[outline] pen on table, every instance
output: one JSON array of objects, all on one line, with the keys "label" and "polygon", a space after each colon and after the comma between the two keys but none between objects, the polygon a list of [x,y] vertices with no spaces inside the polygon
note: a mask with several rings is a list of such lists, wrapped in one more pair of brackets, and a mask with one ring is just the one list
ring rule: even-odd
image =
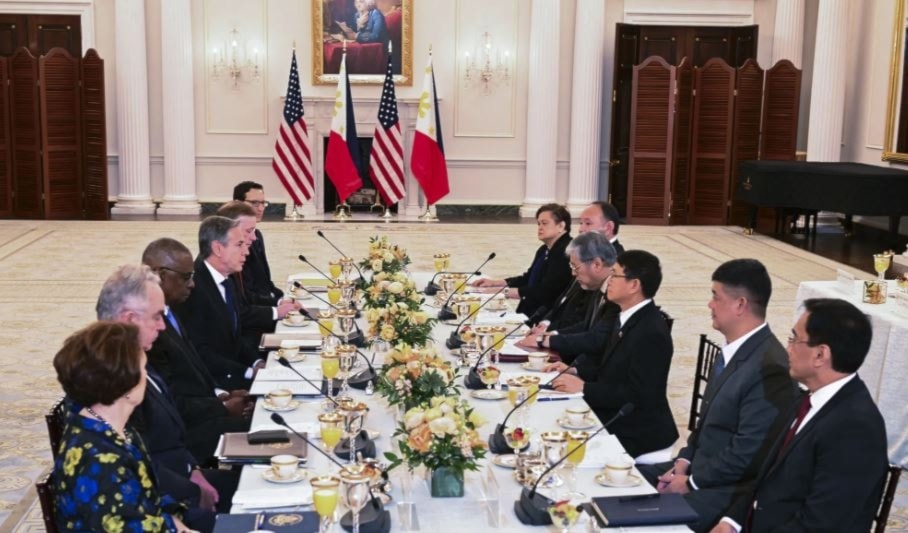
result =
[{"label": "pen on table", "polygon": [[618,501],[623,503],[626,502],[639,501],[659,498],[660,494],[658,493],[651,493],[653,494],[638,495],[628,496],[619,498]]},{"label": "pen on table", "polygon": [[264,519],[264,513],[259,511],[256,515],[255,526],[255,530],[259,530],[261,527],[263,523]]},{"label": "pen on table", "polygon": [[562,397],[544,396],[544,397],[537,398],[539,402],[560,401],[566,401],[572,399],[568,397]]}]

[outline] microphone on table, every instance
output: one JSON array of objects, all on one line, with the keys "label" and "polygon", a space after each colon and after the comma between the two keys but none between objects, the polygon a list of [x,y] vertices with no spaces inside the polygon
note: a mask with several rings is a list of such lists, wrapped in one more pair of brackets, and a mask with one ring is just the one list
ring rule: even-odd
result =
[{"label": "microphone on table", "polygon": [[449,310],[448,305],[453,297],[461,287],[465,286],[470,279],[475,275],[477,275],[482,268],[490,261],[496,257],[496,253],[492,252],[480,265],[480,266],[470,273],[468,277],[454,289],[442,306],[438,314],[438,320],[449,320],[457,317],[456,315]]},{"label": "microphone on table", "polygon": [[[345,469],[347,465],[343,464],[322,449],[323,448],[312,441],[303,434],[297,431],[278,413],[272,413],[271,420],[275,423],[287,429],[299,438],[306,442],[310,449],[315,449],[322,455],[341,469]],[[370,500],[372,505],[369,507],[364,507],[360,512],[360,520],[361,528],[372,522],[379,519],[384,511],[381,500],[375,497],[370,484],[369,489]],[[387,472],[379,468],[384,479],[387,479]],[[347,518],[352,519],[351,513],[347,513],[342,519]]]},{"label": "microphone on table", "polygon": [[496,425],[495,429],[490,435],[488,441],[490,451],[495,454],[509,453],[513,449],[508,444],[504,434],[509,417],[521,407],[545,389],[550,389],[552,384],[555,380],[569,371],[570,369],[575,367],[577,360],[573,362],[544,384],[541,385],[534,391],[512,408],[501,423]]},{"label": "microphone on table", "polygon": [[309,262],[304,255],[301,254],[297,256],[300,261],[305,263],[313,268],[317,272],[325,278],[333,282],[334,280],[322,271],[316,267],[313,263]]},{"label": "microphone on table", "polygon": [[[476,361],[464,378],[464,386],[469,389],[473,390],[486,388],[486,385],[482,383],[481,379],[478,374],[478,367],[484,356],[494,348],[495,342],[480,354]],[[504,338],[506,338],[525,325],[521,323],[505,334]]]},{"label": "microphone on table", "polygon": [[[355,375],[348,377],[347,381],[350,386],[357,389],[363,390],[367,388],[370,381],[374,387],[377,383],[377,374],[370,359],[357,348],[356,353],[364,359],[368,367],[366,370],[361,371]],[[317,322],[317,318],[314,318],[307,310],[301,309],[300,313],[310,319]],[[331,331],[329,334],[346,344],[350,343],[348,338],[348,341]]]},{"label": "microphone on table", "polygon": [[[317,235],[323,239],[333,248],[344,257],[349,257],[343,252],[327,238],[321,230],[317,230]],[[359,273],[361,279],[366,280],[362,272],[358,266],[354,261],[353,265]]]},{"label": "microphone on table", "polygon": [[338,402],[329,394],[327,394],[329,387],[332,387],[332,380],[323,379],[322,387],[317,386],[313,381],[303,375],[302,373],[292,366],[290,362],[283,356],[278,356],[277,360],[279,364],[291,370],[312,387],[320,391],[321,395],[325,397],[333,403],[335,407],[339,406]]},{"label": "microphone on table", "polygon": [[450,349],[459,348],[464,342],[459,337],[460,328],[465,324],[465,322],[475,315],[496,296],[508,288],[506,286],[499,289],[499,290],[492,294],[490,298],[481,303],[478,307],[467,315],[456,327],[446,342],[446,346]]},{"label": "microphone on table", "polygon": [[[309,294],[314,297],[321,302],[327,305],[329,309],[333,309],[337,307],[314,292],[304,286],[298,281],[292,281],[293,286]],[[360,318],[360,311],[354,307],[356,311],[356,318]],[[359,329],[358,325],[356,329]],[[302,315],[302,309],[301,312]]]},{"label": "microphone on table", "polygon": [[472,272],[474,273],[468,272],[440,271],[435,274],[427,284],[426,288],[422,292],[428,296],[432,296],[436,294],[440,288],[435,282],[436,277],[442,274],[473,274],[478,276],[482,274],[480,271]]},{"label": "microphone on table", "polygon": [[618,419],[634,412],[634,404],[629,402],[624,404],[614,416],[606,422],[600,428],[569,450],[557,461],[541,474],[531,489],[523,488],[519,500],[515,501],[514,506],[515,513],[522,524],[529,525],[548,525],[552,523],[547,509],[553,505],[554,501],[536,492],[539,485],[549,473],[560,465],[574,452],[579,449]]}]

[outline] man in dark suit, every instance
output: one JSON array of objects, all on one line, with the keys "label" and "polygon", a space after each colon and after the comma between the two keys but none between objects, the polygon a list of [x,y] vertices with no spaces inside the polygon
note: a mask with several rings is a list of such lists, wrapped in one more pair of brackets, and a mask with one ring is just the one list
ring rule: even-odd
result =
[{"label": "man in dark suit", "polygon": [[785,420],[787,429],[775,443],[762,467],[754,488],[739,496],[713,531],[717,533],[739,531],[742,525],[747,532],[809,531],[844,532],[869,531],[879,504],[887,471],[887,443],[884,421],[866,386],[856,374],[871,345],[872,327],[866,316],[852,304],[839,299],[809,299],[804,302],[804,311],[792,329],[788,342],[788,352],[791,376],[807,389]]},{"label": "man in dark suit", "polygon": [[240,272],[248,252],[248,247],[243,230],[236,221],[217,216],[210,216],[201,223],[199,231],[199,254],[194,263],[194,277],[195,287],[185,302],[174,309],[182,324],[186,326],[189,337],[219,387],[229,390],[238,389],[248,389],[257,370],[264,367],[264,361],[259,358],[257,347],[242,338],[242,303],[238,288],[231,274]]},{"label": "man in dark suit", "polygon": [[[667,379],[673,353],[673,345],[666,321],[653,299],[661,283],[662,275],[658,258],[646,251],[632,250],[619,255],[607,283],[607,299],[620,308],[618,325],[601,359],[584,363],[555,380],[553,385],[556,390],[572,393],[583,392],[584,399],[603,422],[615,415],[624,404],[631,402],[635,407],[633,413],[617,420],[609,429],[619,440],[630,455],[634,457],[669,449],[679,436],[666,395]],[[547,370],[564,370],[564,363],[556,363]]]},{"label": "man in dark suit", "polygon": [[213,377],[189,340],[187,329],[172,311],[172,307],[183,303],[190,295],[194,286],[193,260],[190,252],[181,242],[168,238],[162,238],[154,241],[147,246],[142,256],[142,262],[159,275],[166,305],[165,310],[166,329],[160,334],[147,354],[149,364],[161,377],[172,392],[180,415],[187,427],[187,446],[199,461],[203,461],[212,455],[221,434],[229,432],[245,432],[249,430],[249,422],[254,404],[247,391],[242,389],[229,391],[218,388]]},{"label": "man in dark suit", "polygon": [[504,279],[481,278],[472,284],[480,288],[481,292],[494,293],[504,286],[509,287],[505,292],[507,297],[521,300],[516,310],[528,317],[533,315],[540,306],[553,306],[558,297],[567,287],[572,280],[568,259],[565,254],[566,247],[571,240],[570,233],[571,218],[569,212],[560,204],[547,204],[540,207],[536,214],[538,239],[543,242],[537,251],[529,268],[524,274]]},{"label": "man in dark suit", "polygon": [[755,259],[735,259],[720,265],[712,275],[712,298],[709,304],[714,328],[724,335],[726,343],[716,361],[701,404],[698,425],[674,462],[643,466],[639,471],[661,492],[681,493],[699,515],[699,522],[693,527],[697,531],[707,531],[713,526],[741,488],[754,479],[783,423],[779,414],[793,401],[797,389],[789,376],[787,355],[784,348],[765,322],[766,308],[771,295],[771,280],[764,266]]},{"label": "man in dark suit", "polygon": [[570,260],[570,267],[576,282],[583,292],[591,294],[584,317],[581,321],[558,330],[545,332],[540,328],[536,328],[516,344],[531,349],[539,349],[548,348],[556,351],[564,362],[569,363],[583,353],[598,358],[605,351],[615,319],[619,310],[617,305],[608,301],[605,295],[606,283],[616,259],[614,248],[601,233],[588,231],[576,237],[569,245],[566,252]]},{"label": "man in dark suit", "polygon": [[[255,239],[249,239],[253,242],[242,273],[245,292],[252,298],[252,303],[275,306],[283,296],[283,292],[273,283],[271,272],[266,253],[263,235],[258,229],[254,229]],[[244,181],[235,186],[233,192],[233,200],[243,202],[252,207],[256,224],[261,223],[268,203],[265,199],[264,189],[261,184],[251,181]]]},{"label": "man in dark suit", "polygon": [[617,210],[612,204],[602,201],[595,201],[581,212],[580,219],[580,232],[595,231],[600,233],[605,236],[615,249],[618,256],[624,252],[624,248],[618,240],[618,234],[620,223],[620,216]]},{"label": "man in dark suit", "polygon": [[[185,425],[162,378],[149,366],[147,370],[148,382],[142,404],[133,413],[130,422],[140,433],[155,469],[162,491],[190,506],[183,519],[193,528],[209,532],[213,527],[215,507],[222,512],[229,512],[230,501],[238,483],[238,476],[228,472],[200,469],[197,461],[185,445]],[[164,321],[165,299],[159,284],[161,279],[146,266],[125,265],[119,268],[105,281],[97,301],[96,312],[99,320],[109,320],[134,324],[139,328],[141,345],[147,353],[165,326]]]}]

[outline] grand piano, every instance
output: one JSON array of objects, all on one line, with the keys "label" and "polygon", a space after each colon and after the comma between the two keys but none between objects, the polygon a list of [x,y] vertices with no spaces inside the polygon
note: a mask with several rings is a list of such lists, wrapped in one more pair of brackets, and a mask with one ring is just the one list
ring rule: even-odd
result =
[{"label": "grand piano", "polygon": [[897,234],[901,216],[908,214],[908,172],[892,168],[849,162],[761,161],[742,161],[739,168],[736,200],[750,204],[749,230],[755,228],[758,207],[808,211],[830,211],[846,214],[846,231],[851,231],[851,215],[874,216],[888,216],[890,220],[889,228],[891,233]]}]

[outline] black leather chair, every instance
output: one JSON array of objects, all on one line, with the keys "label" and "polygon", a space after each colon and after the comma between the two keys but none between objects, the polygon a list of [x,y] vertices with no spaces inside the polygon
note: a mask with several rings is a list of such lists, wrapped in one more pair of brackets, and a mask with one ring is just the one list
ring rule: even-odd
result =
[{"label": "black leather chair", "polygon": [[890,465],[888,472],[886,483],[884,486],[883,496],[877,513],[874,520],[875,524],[874,533],[882,533],[885,531],[890,511],[896,492],[898,483],[902,470],[901,466],[895,465]]},{"label": "black leather chair", "polygon": [[56,533],[59,531],[55,520],[55,498],[52,475],[54,474],[52,469],[41,477],[35,484],[42,512],[46,533]]},{"label": "black leather chair", "polygon": [[699,416],[699,408],[705,392],[707,383],[713,368],[714,363],[717,357],[721,357],[721,348],[719,345],[707,338],[706,334],[701,334],[700,339],[697,362],[692,394],[691,405],[688,428],[691,432],[696,428]]},{"label": "black leather chair", "polygon": [[45,419],[48,430],[48,434],[52,455],[56,460],[65,425],[66,413],[68,406],[65,396],[59,399],[45,415]]}]

